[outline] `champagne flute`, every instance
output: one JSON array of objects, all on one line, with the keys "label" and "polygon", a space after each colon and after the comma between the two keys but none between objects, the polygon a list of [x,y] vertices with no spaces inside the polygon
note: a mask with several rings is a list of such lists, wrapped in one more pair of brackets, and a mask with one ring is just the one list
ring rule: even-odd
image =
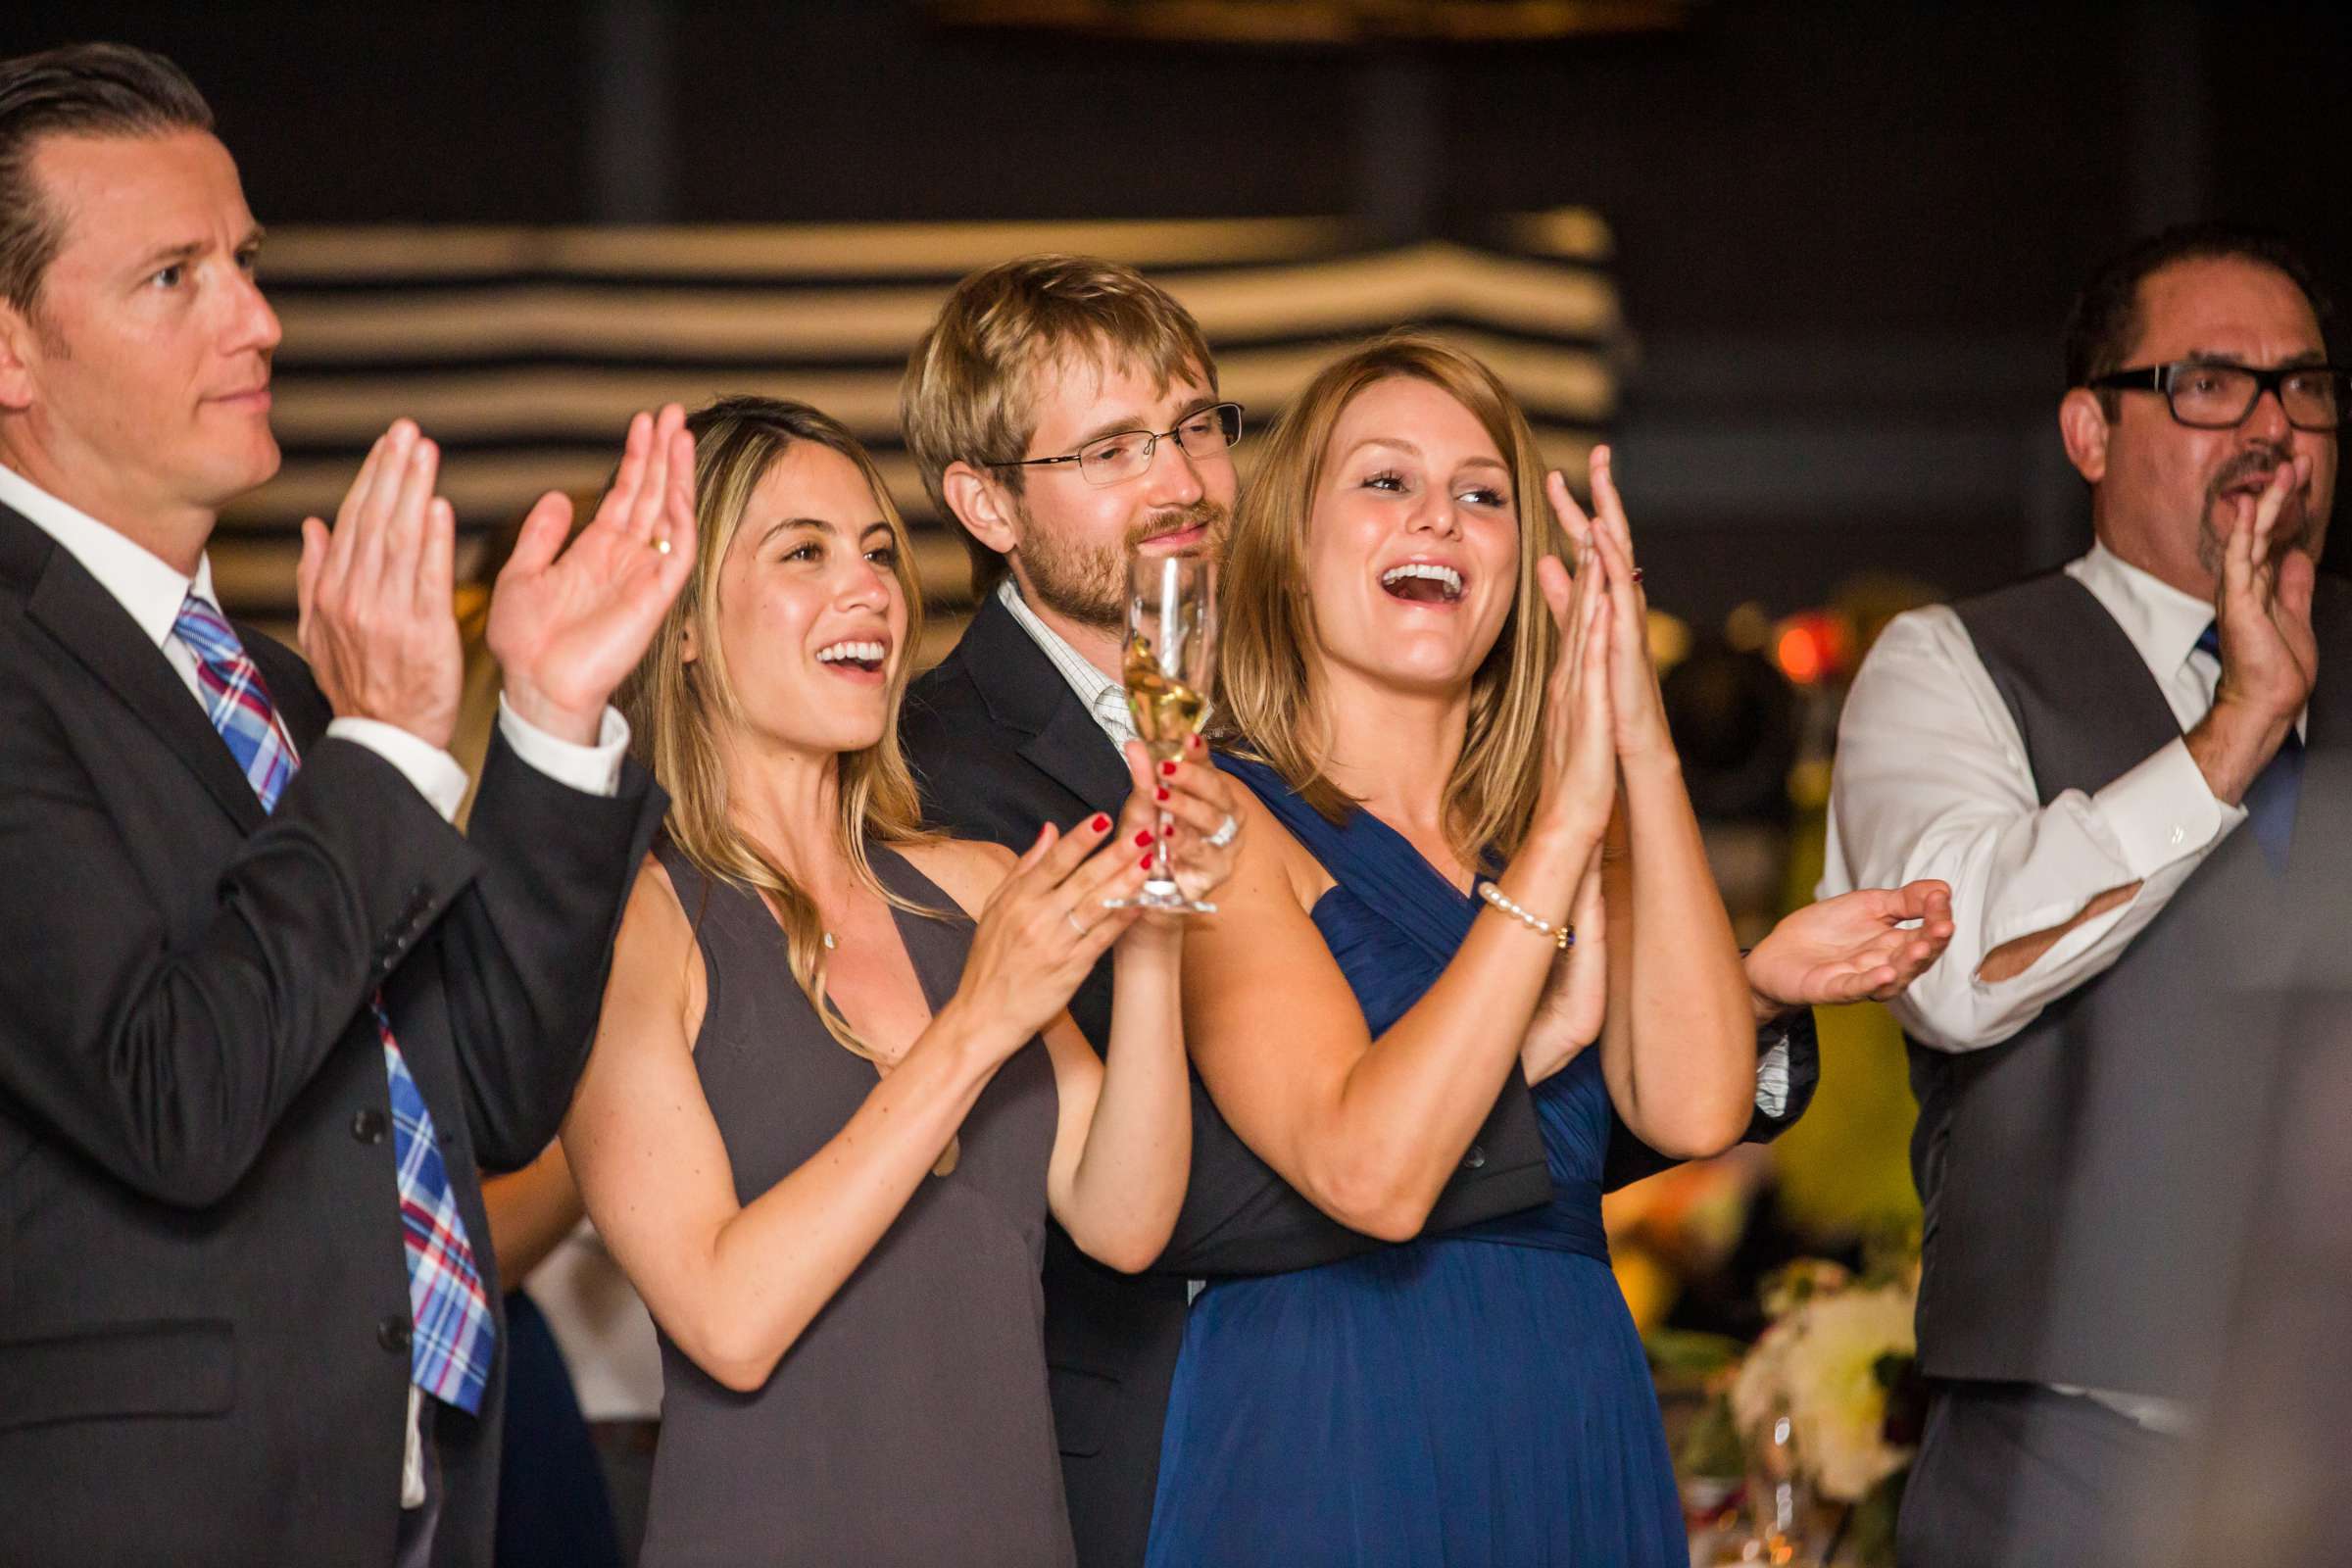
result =
[{"label": "champagne flute", "polygon": [[[1214,644],[1215,565],[1210,556],[1200,551],[1153,551],[1148,545],[1131,560],[1124,678],[1130,711],[1139,736],[1155,763],[1178,760],[1188,738],[1200,730],[1209,714]],[[1214,913],[1214,905],[1187,897],[1176,879],[1168,853],[1169,815],[1161,811],[1154,841],[1153,864],[1145,886],[1134,899],[1105,901],[1110,907],[1133,906],[1177,913]]]}]

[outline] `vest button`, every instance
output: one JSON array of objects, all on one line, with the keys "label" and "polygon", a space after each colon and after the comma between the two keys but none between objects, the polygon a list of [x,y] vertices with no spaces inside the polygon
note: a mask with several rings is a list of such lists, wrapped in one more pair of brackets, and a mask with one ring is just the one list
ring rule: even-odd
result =
[{"label": "vest button", "polygon": [[380,1320],[377,1326],[376,1335],[379,1346],[387,1351],[404,1352],[411,1348],[413,1338],[412,1324],[405,1316],[389,1315]]},{"label": "vest button", "polygon": [[1488,1159],[1481,1146],[1473,1144],[1468,1151],[1461,1163],[1463,1169],[1476,1171],[1482,1169]]},{"label": "vest button", "polygon": [[383,1111],[371,1107],[362,1109],[353,1116],[350,1126],[351,1135],[358,1142],[367,1145],[380,1144],[384,1136],[387,1119]]}]

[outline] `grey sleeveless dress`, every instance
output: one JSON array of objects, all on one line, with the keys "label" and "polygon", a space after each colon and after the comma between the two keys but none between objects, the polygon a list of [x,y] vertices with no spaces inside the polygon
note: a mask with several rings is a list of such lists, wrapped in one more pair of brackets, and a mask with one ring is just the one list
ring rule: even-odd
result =
[{"label": "grey sleeveless dress", "polygon": [[[959,1163],[947,1178],[927,1177],[891,1229],[754,1394],[736,1394],[704,1373],[663,1334],[664,1399],[642,1563],[648,1568],[756,1565],[1061,1565],[1075,1562],[1047,1391],[1040,1270],[1047,1217],[1047,1169],[1057,1114],[1057,1095],[1045,1046],[1034,1039],[1000,1069],[961,1127]],[[790,974],[778,924],[758,897],[705,877],[665,840],[657,851],[696,930],[708,977],[708,1007],[695,1047],[696,1071],[728,1152],[740,1200],[753,1201],[831,1140],[876,1084],[875,1068],[831,1039]],[[946,1004],[960,976],[973,928],[949,897],[895,853],[875,845],[870,857],[885,886],[949,919],[898,913],[897,926],[933,1011]]]}]

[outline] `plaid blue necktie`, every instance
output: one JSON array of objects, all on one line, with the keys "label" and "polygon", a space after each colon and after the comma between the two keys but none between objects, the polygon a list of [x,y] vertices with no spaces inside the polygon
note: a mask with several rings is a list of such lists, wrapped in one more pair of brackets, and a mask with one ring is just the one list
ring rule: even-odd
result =
[{"label": "plaid blue necktie", "polygon": [[[413,1315],[412,1381],[425,1393],[470,1412],[477,1412],[491,1361],[495,1335],[489,1303],[447,1175],[430,1115],[392,1033],[379,991],[368,1003],[384,1054],[394,1126],[399,1197]],[[272,810],[299,760],[274,710],[259,671],[220,613],[191,591],[182,605],[173,630],[196,659],[199,685],[208,712],[267,810]]]},{"label": "plaid blue necktie", "polygon": [[[2305,747],[2301,734],[2290,725],[2276,755],[2249,786],[2241,803],[2249,813],[2248,823],[2274,874],[2284,872],[2292,841],[2299,787],[2305,760]],[[2208,625],[2195,645],[2198,650],[2220,659],[2218,623]]]}]

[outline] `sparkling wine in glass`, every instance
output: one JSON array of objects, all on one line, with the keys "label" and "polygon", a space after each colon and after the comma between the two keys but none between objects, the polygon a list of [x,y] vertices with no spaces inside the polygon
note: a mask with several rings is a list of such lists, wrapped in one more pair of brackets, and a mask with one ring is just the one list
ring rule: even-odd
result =
[{"label": "sparkling wine in glass", "polygon": [[[1148,545],[1131,560],[1124,680],[1130,711],[1140,738],[1155,762],[1178,760],[1189,737],[1200,730],[1209,715],[1214,648],[1215,563],[1202,551],[1153,552]],[[1168,814],[1162,811],[1154,841],[1154,862],[1144,888],[1133,900],[1108,901],[1112,906],[1138,906],[1171,912],[1214,913],[1214,905],[1187,897],[1175,878],[1168,855]]]}]

